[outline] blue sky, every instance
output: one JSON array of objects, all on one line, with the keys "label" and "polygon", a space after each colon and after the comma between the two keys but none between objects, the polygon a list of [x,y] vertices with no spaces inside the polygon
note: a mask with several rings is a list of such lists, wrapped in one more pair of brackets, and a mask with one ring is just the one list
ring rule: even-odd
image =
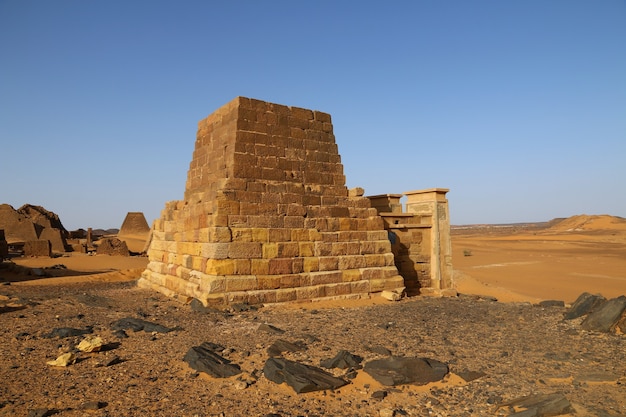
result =
[{"label": "blue sky", "polygon": [[448,188],[452,224],[540,221],[580,214],[608,214],[626,217],[626,2],[622,0],[428,1],[359,2],[337,1],[254,1],[222,2],[200,1],[36,1],[0,0],[0,203],[41,205],[58,214],[67,229],[120,227],[128,211],[143,211],[149,223],[160,215],[166,201],[182,199],[198,121],[238,95],[331,113],[348,187],[362,186],[368,195],[437,187]]}]

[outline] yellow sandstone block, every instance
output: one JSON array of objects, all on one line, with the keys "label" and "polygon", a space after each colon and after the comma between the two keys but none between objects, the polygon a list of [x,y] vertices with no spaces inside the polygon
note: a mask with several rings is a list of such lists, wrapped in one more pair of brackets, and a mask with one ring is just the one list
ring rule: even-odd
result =
[{"label": "yellow sandstone block", "polygon": [[235,260],[231,259],[208,259],[205,273],[211,275],[230,275],[234,274],[235,268]]},{"label": "yellow sandstone block", "polygon": [[306,272],[315,272],[319,270],[319,258],[315,257],[305,257],[304,260],[303,267],[303,271]]},{"label": "yellow sandstone block", "polygon": [[278,255],[278,244],[276,243],[271,243],[267,242],[269,243],[263,243],[262,248],[262,257],[265,259],[269,259],[276,258]]},{"label": "yellow sandstone block", "polygon": [[279,275],[259,275],[257,277],[258,285],[258,289],[263,290],[280,289],[280,280],[281,280]]},{"label": "yellow sandstone block", "polygon": [[253,290],[258,289],[257,277],[252,275],[248,275],[246,276],[232,276],[226,277],[226,292],[232,292]]},{"label": "yellow sandstone block", "polygon": [[269,230],[265,228],[253,228],[255,229],[251,229],[252,239],[253,242],[268,242],[269,240]]},{"label": "yellow sandstone block", "polygon": [[314,247],[312,242],[299,242],[299,256],[302,257],[310,257],[314,255]]},{"label": "yellow sandstone block", "polygon": [[360,270],[358,269],[351,269],[349,270],[343,270],[342,273],[342,281],[345,282],[351,282],[358,281],[362,279],[362,275]]},{"label": "yellow sandstone block", "polygon": [[250,274],[255,275],[267,275],[269,272],[269,259],[251,259],[251,265]]}]

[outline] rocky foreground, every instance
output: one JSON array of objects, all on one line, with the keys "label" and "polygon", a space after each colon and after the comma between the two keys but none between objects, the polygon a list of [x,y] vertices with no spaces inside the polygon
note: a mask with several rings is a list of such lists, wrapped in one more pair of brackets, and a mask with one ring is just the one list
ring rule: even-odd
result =
[{"label": "rocky foreground", "polygon": [[[567,307],[521,303],[503,304],[487,297],[463,296],[442,299],[416,297],[386,304],[329,308],[314,304],[257,308],[240,305],[226,312],[182,305],[159,294],[136,288],[133,282],[45,286],[2,285],[0,292],[0,416],[462,416],[540,416],[545,415],[626,416],[626,337],[619,333],[588,331],[581,326],[582,318],[563,320]],[[425,359],[444,378],[431,383],[402,381],[370,371],[373,367],[390,359],[402,364],[406,358]],[[325,379],[345,381],[342,387],[309,391],[307,382],[290,386],[276,381],[276,367],[289,362],[325,372]],[[233,375],[219,379],[197,370],[197,353],[203,351],[232,367]]]}]

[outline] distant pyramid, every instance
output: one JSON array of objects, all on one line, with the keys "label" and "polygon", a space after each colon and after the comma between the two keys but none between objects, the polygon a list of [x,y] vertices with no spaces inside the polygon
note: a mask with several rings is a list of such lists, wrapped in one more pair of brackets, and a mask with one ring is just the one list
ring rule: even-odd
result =
[{"label": "distant pyramid", "polygon": [[143,252],[150,233],[150,227],[147,222],[143,213],[144,212],[128,212],[118,233],[118,239],[125,242],[128,248],[132,252],[139,253]]},{"label": "distant pyramid", "polygon": [[349,197],[329,114],[305,109],[238,97],[199,123],[195,148],[188,173],[184,200],[168,202],[159,219],[154,224],[148,254],[150,261],[139,282],[139,286],[152,288],[185,301],[195,297],[206,304],[224,304],[242,302],[253,304],[342,297],[356,297],[405,286],[402,277],[398,273],[383,222],[367,198],[360,196]]}]

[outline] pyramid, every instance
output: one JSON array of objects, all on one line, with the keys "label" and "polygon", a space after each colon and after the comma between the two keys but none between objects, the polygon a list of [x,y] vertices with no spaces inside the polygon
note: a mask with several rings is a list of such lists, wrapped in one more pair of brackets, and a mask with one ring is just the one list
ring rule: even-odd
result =
[{"label": "pyramid", "polygon": [[150,227],[147,222],[143,212],[128,212],[118,233],[118,238],[126,243],[128,250],[135,253],[139,253],[143,252],[150,233]]},{"label": "pyramid", "polygon": [[168,202],[153,226],[151,242],[148,250],[149,264],[139,280],[139,286],[154,289],[183,301],[195,298],[207,305],[242,303],[254,304],[336,298],[357,298],[373,293],[405,286],[402,278],[398,273],[382,219],[366,197],[349,195],[330,116],[326,113],[238,97],[199,122],[195,148],[188,172],[184,200]]}]

